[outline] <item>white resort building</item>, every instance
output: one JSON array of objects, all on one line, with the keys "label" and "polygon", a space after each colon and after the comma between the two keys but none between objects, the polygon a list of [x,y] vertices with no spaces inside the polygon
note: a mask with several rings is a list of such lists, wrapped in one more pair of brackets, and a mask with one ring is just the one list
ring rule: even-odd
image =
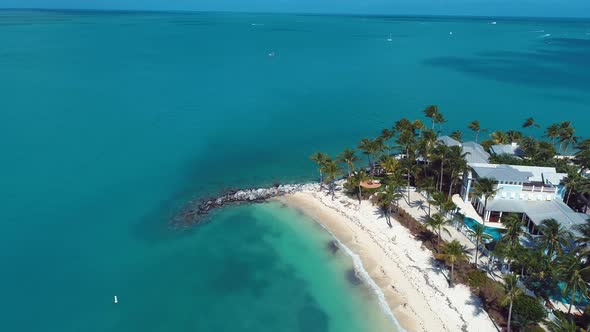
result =
[{"label": "white resort building", "polygon": [[[529,233],[534,235],[538,234],[537,226],[547,219],[555,219],[563,226],[576,234],[574,226],[585,223],[588,216],[574,211],[562,201],[566,190],[561,181],[568,175],[563,173],[557,173],[555,168],[547,167],[490,164],[481,151],[485,152],[482,146],[474,142],[460,143],[448,137],[441,137],[439,141],[447,145],[455,143],[463,147],[463,153],[475,151],[475,158],[469,154],[466,157],[470,171],[464,174],[460,193],[461,199],[465,202],[470,202],[485,222],[489,222],[491,226],[501,221],[502,217],[509,213],[517,213],[526,223]],[[474,185],[478,178],[491,178],[497,182],[496,187],[497,191],[494,197],[488,200],[487,205],[484,211],[485,201],[483,197],[479,197],[474,194]],[[472,159],[478,159],[475,163]]]}]

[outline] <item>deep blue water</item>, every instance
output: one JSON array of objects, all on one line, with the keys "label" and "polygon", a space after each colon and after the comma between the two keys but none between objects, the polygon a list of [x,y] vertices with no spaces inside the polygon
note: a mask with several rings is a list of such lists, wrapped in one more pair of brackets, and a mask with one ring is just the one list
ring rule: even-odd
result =
[{"label": "deep blue water", "polygon": [[[589,21],[527,20],[500,20],[493,26],[486,19],[163,13],[0,11],[0,134],[1,208],[0,256],[3,267],[0,280],[2,326],[6,331],[185,331],[192,330],[299,331],[342,331],[343,323],[351,331],[364,331],[370,315],[322,299],[322,283],[339,285],[329,289],[357,309],[368,300],[343,282],[345,266],[321,255],[324,239],[296,234],[289,229],[299,218],[260,212],[256,206],[218,212],[207,226],[183,232],[171,230],[166,223],[184,201],[228,188],[312,180],[316,172],[307,157],[316,150],[334,153],[390,125],[401,116],[418,117],[427,104],[437,104],[449,120],[444,130],[464,129],[469,120],[478,119],[486,129],[517,127],[531,114],[542,124],[572,119],[580,135],[587,135],[590,94],[590,25]],[[290,240],[315,248],[326,269],[317,279],[307,274],[306,256],[291,260],[293,251],[276,249]],[[283,224],[281,240],[261,241],[259,234],[273,234],[274,224]],[[116,306],[110,304],[115,293],[122,302]]]}]

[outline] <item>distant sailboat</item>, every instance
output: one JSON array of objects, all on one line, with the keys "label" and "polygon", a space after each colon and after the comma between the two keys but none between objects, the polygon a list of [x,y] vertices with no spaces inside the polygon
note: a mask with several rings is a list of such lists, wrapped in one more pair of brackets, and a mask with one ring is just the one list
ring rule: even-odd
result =
[{"label": "distant sailboat", "polygon": [[114,297],[114,304],[117,304],[118,303],[118,299],[116,295]]},{"label": "distant sailboat", "polygon": [[392,35],[390,32],[389,37],[388,39],[387,37],[387,41],[389,42],[392,42],[393,38],[392,40]]}]

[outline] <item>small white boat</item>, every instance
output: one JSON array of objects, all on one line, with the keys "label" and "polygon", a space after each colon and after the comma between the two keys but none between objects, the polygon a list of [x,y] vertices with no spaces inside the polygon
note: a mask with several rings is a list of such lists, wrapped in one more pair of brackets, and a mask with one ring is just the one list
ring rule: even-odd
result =
[{"label": "small white boat", "polygon": [[387,41],[389,42],[392,42],[393,38],[392,40],[392,35],[390,32],[389,37],[388,39],[387,37]]},{"label": "small white boat", "polygon": [[118,298],[115,294],[114,299],[114,304],[117,304],[118,302]]},{"label": "small white boat", "polygon": [[496,25],[498,23],[496,21],[492,21],[491,23],[492,25]]},{"label": "small white boat", "polygon": [[268,53],[268,56],[271,57],[275,57],[276,56],[276,52],[273,51],[273,52]]},{"label": "small white boat", "polygon": [[449,32],[449,35],[453,35],[453,32]]}]

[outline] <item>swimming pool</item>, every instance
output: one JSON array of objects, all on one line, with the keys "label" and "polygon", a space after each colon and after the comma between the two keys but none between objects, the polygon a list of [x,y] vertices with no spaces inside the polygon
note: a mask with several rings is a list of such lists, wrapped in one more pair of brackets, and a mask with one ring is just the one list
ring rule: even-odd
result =
[{"label": "swimming pool", "polygon": [[[561,302],[565,304],[570,304],[570,297],[569,295],[564,297],[562,293],[566,285],[564,282],[559,282],[558,285],[558,289],[559,291],[551,295],[551,299]],[[584,307],[590,304],[590,300],[584,296],[582,294],[582,298],[580,302],[578,302],[579,298],[579,292],[577,292],[576,297],[576,301],[575,305]]]},{"label": "swimming pool", "polygon": [[[501,229],[485,226],[484,227],[484,232],[492,237],[493,241],[497,241],[501,239],[502,238],[502,234],[500,230]],[[471,218],[465,217],[464,220],[465,225],[470,229],[473,230],[475,229],[475,225],[480,223]]]}]

